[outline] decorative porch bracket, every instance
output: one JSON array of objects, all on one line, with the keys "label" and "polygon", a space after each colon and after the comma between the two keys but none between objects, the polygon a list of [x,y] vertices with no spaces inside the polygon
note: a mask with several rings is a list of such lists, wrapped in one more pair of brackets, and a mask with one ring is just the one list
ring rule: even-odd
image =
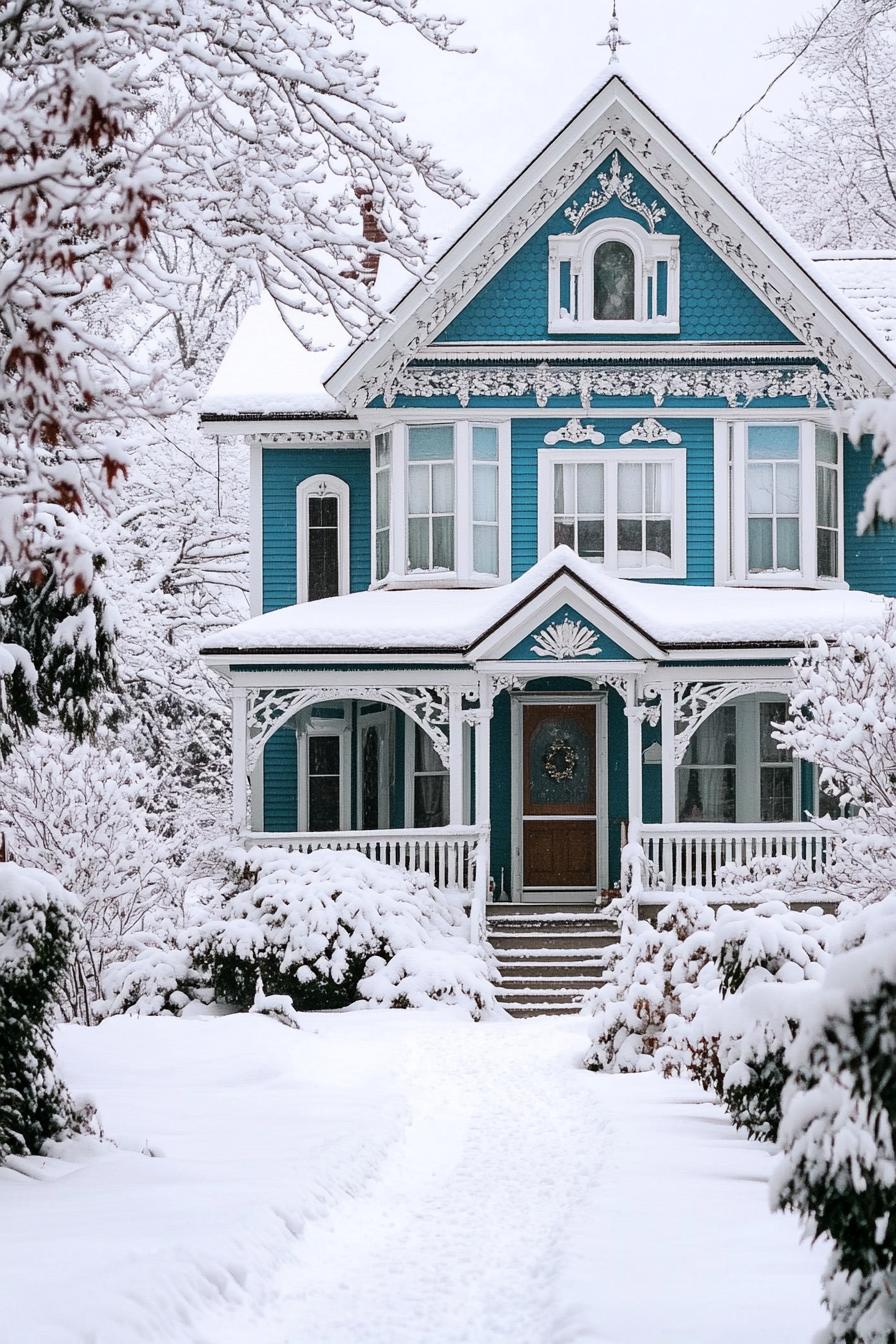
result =
[{"label": "decorative porch bracket", "polygon": [[449,688],[445,686],[410,687],[368,686],[309,686],[298,689],[255,689],[249,691],[247,702],[248,739],[246,765],[250,773],[258,763],[265,746],[278,729],[299,712],[316,704],[339,700],[364,700],[395,707],[412,718],[429,737],[440,760],[447,770],[450,760],[449,736],[446,730],[449,719]]},{"label": "decorative porch bracket", "polygon": [[760,693],[787,693],[791,688],[791,681],[778,679],[702,683],[696,682],[676,682],[674,686],[674,716],[675,720],[674,761],[676,766],[681,765],[691,740],[696,732],[717,710],[727,703],[744,695]]}]

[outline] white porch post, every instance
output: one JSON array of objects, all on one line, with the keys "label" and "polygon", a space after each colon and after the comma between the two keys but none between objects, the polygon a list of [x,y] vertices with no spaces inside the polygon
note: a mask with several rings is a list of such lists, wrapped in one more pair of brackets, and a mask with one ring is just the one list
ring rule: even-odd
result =
[{"label": "white porch post", "polygon": [[453,689],[449,693],[448,727],[449,731],[449,821],[451,826],[455,827],[463,825],[463,740],[462,691]]},{"label": "white porch post", "polygon": [[661,703],[661,752],[662,788],[662,821],[664,826],[674,825],[676,820],[676,771],[674,755],[675,749],[675,725],[674,686],[662,686],[660,695]]},{"label": "white porch post", "polygon": [[248,805],[247,751],[248,739],[247,706],[248,692],[245,687],[232,687],[232,823],[235,830],[241,832],[246,828]]},{"label": "white porch post", "polygon": [[627,687],[626,703],[628,762],[628,812],[629,824],[641,821],[643,809],[642,797],[643,791],[642,762],[642,731],[643,713],[637,702],[637,684],[633,680]]},{"label": "white porch post", "polygon": [[484,939],[490,874],[490,732],[494,695],[494,685],[492,677],[482,676],[479,683],[479,709],[475,722],[475,823],[478,834],[475,885],[471,905],[471,941],[478,944]]}]

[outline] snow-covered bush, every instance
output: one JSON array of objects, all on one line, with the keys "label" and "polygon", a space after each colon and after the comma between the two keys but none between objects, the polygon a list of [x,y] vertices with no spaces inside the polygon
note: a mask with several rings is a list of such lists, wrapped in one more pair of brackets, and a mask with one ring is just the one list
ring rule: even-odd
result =
[{"label": "snow-covered bush", "polygon": [[836,1344],[891,1344],[896,1337],[896,1092],[896,931],[885,932],[872,920],[866,943],[834,958],[786,1058],[792,1076],[784,1095],[784,1111],[779,1133],[780,1156],[773,1178],[773,1195],[779,1206],[799,1211],[813,1235],[827,1235],[835,1245],[824,1276],[824,1291],[832,1322],[823,1339]]},{"label": "snow-covered bush", "polygon": [[175,841],[162,833],[157,801],[164,784],[157,771],[135,758],[106,731],[93,741],[73,745],[59,733],[38,730],[11,754],[3,769],[0,821],[10,835],[14,856],[24,864],[51,873],[81,904],[83,933],[62,985],[62,1006],[66,1016],[91,1022],[94,1002],[104,996],[103,979],[107,968],[128,956],[178,908],[179,888],[171,863]]},{"label": "snow-covered bush", "polygon": [[319,851],[303,855],[273,848],[230,851],[231,879],[217,911],[183,936],[195,966],[207,972],[219,1000],[246,1008],[253,1004],[259,975],[267,994],[287,996],[296,1009],[340,1008],[361,1000],[405,1006],[436,998],[465,1003],[476,1014],[492,1002],[491,982],[496,974],[486,956],[469,948],[468,922],[459,898],[436,889],[427,875],[381,865],[356,852]]},{"label": "snow-covered bush", "polygon": [[102,996],[93,1003],[94,1016],[99,1019],[121,1014],[138,1016],[177,1015],[191,1002],[207,1004],[213,1000],[214,994],[206,977],[194,966],[192,957],[186,949],[172,944],[151,943],[139,950],[130,959],[114,962],[106,968],[101,980]]},{"label": "snow-covered bush", "polygon": [[726,864],[719,867],[715,876],[720,892],[730,900],[743,904],[754,902],[761,903],[778,898],[784,899],[795,894],[802,901],[812,898],[818,887],[819,875],[805,860],[789,856],[772,856],[755,855],[745,864]]},{"label": "snow-covered bush", "polygon": [[67,1089],[53,1075],[52,1027],[56,1000],[78,933],[78,905],[52,876],[11,863],[0,864],[0,1163],[12,1154],[37,1153],[44,1142],[78,1123]]},{"label": "snow-covered bush", "polygon": [[587,997],[582,1011],[593,1013],[592,1044],[584,1062],[587,1069],[620,1073],[644,1071],[655,1067],[669,1043],[668,1026],[670,1019],[677,1019],[686,1011],[681,999],[689,987],[696,986],[708,963],[709,939],[713,924],[713,911],[706,903],[691,897],[679,897],[668,904],[659,914],[656,927],[646,921],[623,918],[620,940],[609,961],[607,983]]},{"label": "snow-covered bush", "polygon": [[775,1138],[780,1120],[782,1092],[789,1075],[785,1057],[806,1006],[806,987],[818,983],[830,958],[826,943],[833,935],[836,920],[817,911],[794,912],[781,902],[768,902],[754,909],[743,910],[721,907],[708,945],[717,980],[707,984],[688,1021],[670,1023],[669,1034],[688,1075],[721,1100],[735,1122],[757,1139]]}]

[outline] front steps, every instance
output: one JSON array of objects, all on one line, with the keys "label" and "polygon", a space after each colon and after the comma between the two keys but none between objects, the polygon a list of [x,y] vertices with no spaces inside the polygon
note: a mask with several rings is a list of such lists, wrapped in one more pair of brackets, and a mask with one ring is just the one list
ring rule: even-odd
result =
[{"label": "front steps", "polygon": [[487,908],[488,939],[497,956],[501,980],[497,993],[498,1002],[514,1017],[521,1018],[542,1015],[558,1016],[578,1013],[584,993],[602,983],[607,950],[617,942],[618,930],[615,922],[597,912],[593,905],[568,906],[494,903]]}]

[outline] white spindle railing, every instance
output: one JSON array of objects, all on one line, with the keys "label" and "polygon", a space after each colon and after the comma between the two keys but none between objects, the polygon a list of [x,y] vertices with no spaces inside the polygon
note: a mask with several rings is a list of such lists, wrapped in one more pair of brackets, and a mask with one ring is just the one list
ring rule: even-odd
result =
[{"label": "white spindle railing", "polygon": [[718,872],[725,865],[745,865],[757,858],[802,860],[813,872],[822,869],[829,852],[832,836],[815,824],[722,824],[682,823],[674,826],[646,825],[641,826],[641,842],[647,859],[651,885],[669,890],[687,888],[714,889],[718,884]]},{"label": "white spindle railing", "polygon": [[257,844],[311,853],[322,848],[339,851],[353,850],[385,865],[427,872],[438,887],[468,889],[474,886],[480,832],[478,827],[463,827],[322,833],[245,833],[242,842],[248,847]]}]

